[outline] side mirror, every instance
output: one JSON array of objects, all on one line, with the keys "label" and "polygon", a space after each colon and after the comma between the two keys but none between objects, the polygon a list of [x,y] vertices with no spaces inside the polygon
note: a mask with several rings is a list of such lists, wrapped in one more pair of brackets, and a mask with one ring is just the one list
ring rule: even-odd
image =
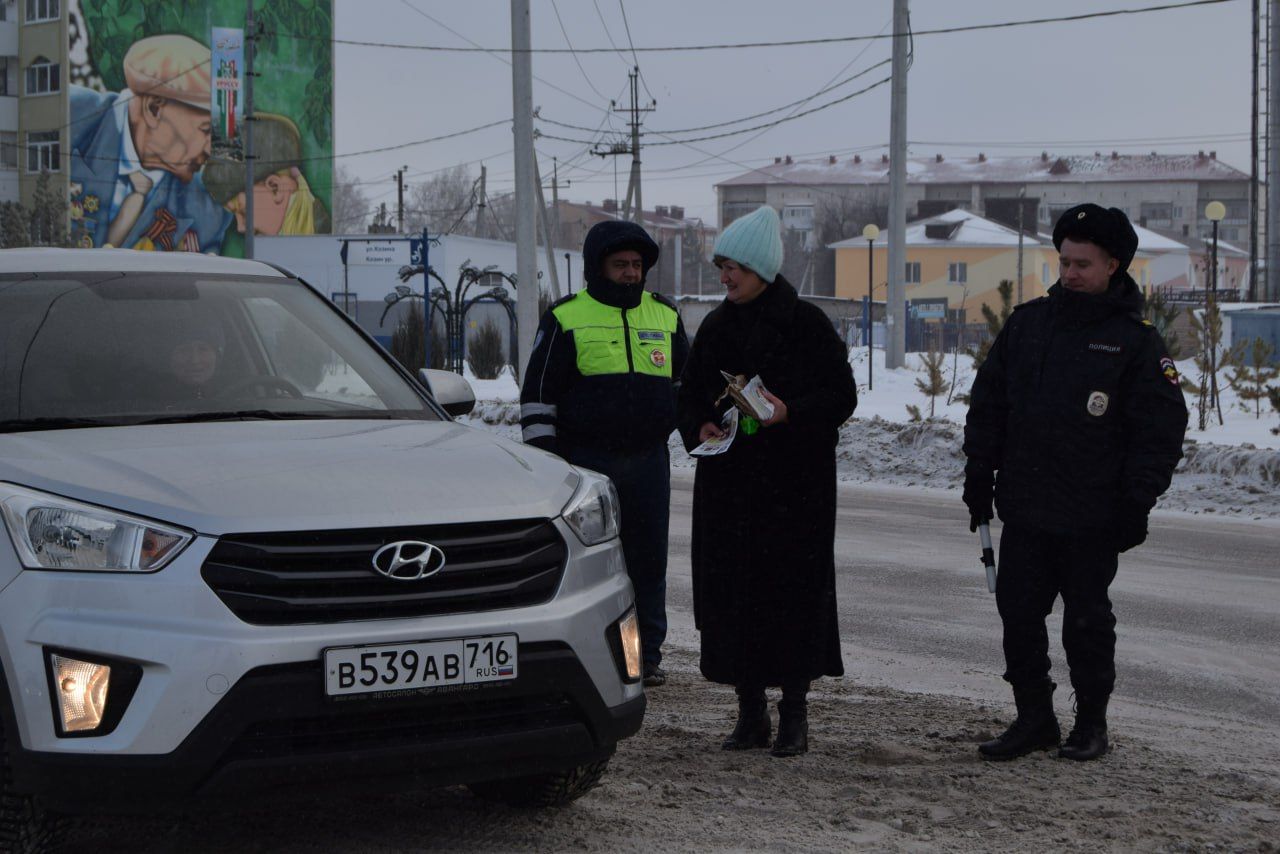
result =
[{"label": "side mirror", "polygon": [[468,381],[459,375],[449,371],[423,368],[419,372],[419,378],[437,403],[451,416],[459,416],[468,414],[474,409],[476,401],[474,392]]}]

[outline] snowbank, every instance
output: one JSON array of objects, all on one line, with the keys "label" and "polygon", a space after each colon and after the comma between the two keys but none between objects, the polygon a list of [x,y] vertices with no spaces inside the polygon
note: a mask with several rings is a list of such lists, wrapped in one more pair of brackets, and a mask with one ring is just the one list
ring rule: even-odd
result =
[{"label": "snowbank", "polygon": [[[884,351],[875,350],[870,389],[868,385],[866,348],[854,348],[849,359],[860,390],[857,414],[841,429],[837,453],[839,479],[958,490],[963,480],[962,432],[967,405],[941,396],[934,400],[934,418],[929,419],[929,399],[918,390],[916,381],[924,377],[921,355],[908,353],[905,368],[889,370],[884,367]],[[1182,459],[1170,487],[1157,506],[1162,509],[1196,513],[1215,513],[1246,518],[1280,518],[1280,449],[1280,437],[1269,432],[1280,422],[1275,413],[1266,412],[1260,420],[1244,409],[1233,390],[1226,386],[1221,393],[1225,426],[1219,426],[1214,416],[1205,432],[1198,431],[1193,397],[1187,396],[1192,412]],[[469,376],[479,401],[468,422],[519,441],[518,387],[508,372],[497,380],[479,381]],[[974,381],[971,358],[946,359],[946,380],[966,392]],[[673,468],[689,468],[695,464],[673,434],[671,442]],[[906,405],[919,406],[926,421],[910,422]],[[1178,364],[1180,372],[1195,371],[1190,360]]]}]

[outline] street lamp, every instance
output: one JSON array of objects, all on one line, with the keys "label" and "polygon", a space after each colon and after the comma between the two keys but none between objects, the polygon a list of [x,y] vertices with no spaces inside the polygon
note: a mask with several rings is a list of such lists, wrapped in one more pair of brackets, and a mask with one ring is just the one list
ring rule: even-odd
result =
[{"label": "street lamp", "polygon": [[1226,215],[1225,205],[1219,201],[1210,201],[1205,208],[1205,215],[1212,224],[1212,248],[1211,261],[1212,269],[1206,303],[1206,313],[1205,324],[1206,342],[1209,346],[1209,354],[1211,407],[1218,410],[1221,425],[1221,412],[1216,379],[1216,343],[1213,328],[1217,294],[1218,266],[1218,245],[1219,223]]},{"label": "street lamp", "polygon": [[867,308],[865,328],[867,338],[868,358],[868,391],[873,389],[873,299],[872,293],[873,287],[873,248],[874,242],[878,237],[881,230],[874,224],[867,224],[864,228],[862,233],[864,238],[868,241],[868,289]]}]

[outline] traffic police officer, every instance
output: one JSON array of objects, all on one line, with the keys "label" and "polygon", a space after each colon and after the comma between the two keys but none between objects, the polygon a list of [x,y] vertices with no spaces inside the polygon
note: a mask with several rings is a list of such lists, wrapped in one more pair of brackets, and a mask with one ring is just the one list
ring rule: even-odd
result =
[{"label": "traffic police officer", "polygon": [[984,758],[1005,759],[1059,746],[1060,733],[1053,707],[1045,620],[1059,594],[1063,600],[1063,640],[1076,700],[1076,721],[1058,756],[1079,760],[1095,759],[1107,751],[1106,707],[1114,685],[1115,620],[1107,592],[1117,570],[1117,555],[1145,541],[1148,513],[1168,485],[1181,454],[1187,411],[1177,371],[1158,332],[1142,319],[1142,296],[1127,269],[1137,248],[1138,238],[1123,211],[1087,203],[1067,210],[1054,226],[1053,241],[1060,254],[1060,277],[1045,296],[1017,307],[998,335],[975,380],[965,430],[966,473],[963,499],[971,513],[971,529],[992,517],[993,501],[1003,522],[996,599],[1003,626],[1006,679],[1013,687],[1018,717],[1003,735],[978,747]]},{"label": "traffic police officer", "polygon": [[690,348],[676,306],[663,297],[644,290],[645,275],[658,260],[659,247],[638,224],[611,220],[594,225],[583,241],[585,290],[557,302],[542,317],[522,387],[521,420],[523,441],[611,477],[619,494],[622,524],[621,537],[628,572],[634,587],[642,648],[644,685],[663,685],[666,676],[659,663],[667,628],[665,601],[670,488],[668,438],[675,427],[675,387]]}]

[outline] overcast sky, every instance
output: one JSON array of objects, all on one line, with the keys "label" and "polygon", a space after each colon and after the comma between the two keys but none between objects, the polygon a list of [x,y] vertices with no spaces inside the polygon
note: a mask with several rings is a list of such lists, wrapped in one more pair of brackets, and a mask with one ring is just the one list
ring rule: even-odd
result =
[{"label": "overcast sky", "polygon": [[[909,81],[908,135],[913,156],[1039,153],[1218,151],[1218,158],[1249,172],[1251,25],[1249,0],[1232,0],[1215,6],[978,32],[918,36]],[[716,222],[714,183],[788,153],[798,158],[884,152],[889,138],[889,86],[766,130],[688,144],[655,144],[698,136],[670,131],[730,121],[800,100],[890,57],[890,40],[814,46],[637,54],[643,79],[658,107],[645,117],[644,206],[683,204],[688,214]],[[585,49],[618,46],[621,52],[578,55],[534,55],[534,104],[551,120],[625,134],[627,117],[609,113],[610,98],[625,104],[631,57],[622,7],[636,48],[891,33],[892,0],[623,0],[532,0],[533,47]],[[360,177],[373,201],[395,202],[394,169],[407,165],[410,185],[441,169],[466,162],[475,175],[483,158],[492,194],[512,189],[511,129],[504,125],[446,141],[378,154],[343,156],[351,152],[446,134],[511,117],[511,71],[504,55],[397,50],[339,44],[335,49],[335,152],[340,163]],[[335,0],[336,38],[405,44],[510,48],[510,4],[503,0]],[[914,31],[1156,5],[1152,0],[910,0]],[[595,158],[583,144],[542,139],[537,145],[544,180],[549,183],[553,156],[570,182],[561,197],[596,202],[625,194],[629,157]],[[706,134],[737,130],[813,108],[888,76],[886,65],[802,106]],[[539,123],[543,132],[585,141],[593,134]]]}]

